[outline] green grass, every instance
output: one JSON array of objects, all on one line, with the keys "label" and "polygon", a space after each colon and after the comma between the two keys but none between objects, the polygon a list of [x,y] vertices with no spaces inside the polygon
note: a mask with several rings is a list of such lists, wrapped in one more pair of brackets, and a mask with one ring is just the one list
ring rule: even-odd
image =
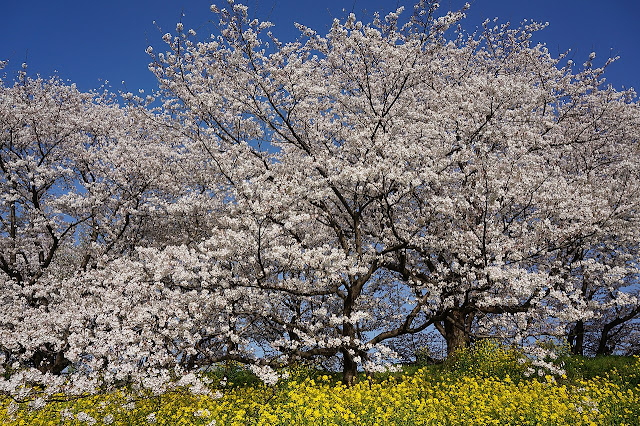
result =
[{"label": "green grass", "polygon": [[640,385],[640,375],[638,375],[636,357],[614,356],[600,356],[594,357],[578,356],[574,356],[564,357],[562,359],[568,379],[573,381],[581,379],[586,380],[606,376],[623,378],[626,383],[630,386],[635,386]]}]

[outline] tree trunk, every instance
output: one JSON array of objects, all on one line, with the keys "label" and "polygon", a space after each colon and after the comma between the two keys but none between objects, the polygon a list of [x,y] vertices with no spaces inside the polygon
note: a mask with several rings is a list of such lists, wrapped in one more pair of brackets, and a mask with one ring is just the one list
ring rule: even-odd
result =
[{"label": "tree trunk", "polygon": [[[343,385],[352,386],[357,380],[357,369],[358,365],[354,358],[356,353],[355,348],[350,348],[347,346],[343,346],[340,350],[343,356]],[[357,295],[359,294],[359,290],[355,284],[349,289],[347,297],[344,301],[343,312],[343,316],[348,319],[351,316]],[[343,341],[346,340],[353,342],[356,336],[356,329],[353,324],[348,321],[344,321],[342,325],[342,333]]]},{"label": "tree trunk", "polygon": [[356,382],[357,378],[357,364],[354,360],[352,355],[347,351],[349,350],[342,348],[341,352],[343,356],[343,376],[342,383],[348,386],[352,386]]},{"label": "tree trunk", "polygon": [[609,344],[610,337],[609,334],[610,330],[614,327],[609,327],[609,324],[604,326],[600,336],[599,342],[596,351],[596,356],[603,355],[609,355],[612,353],[612,349]]},{"label": "tree trunk", "polygon": [[640,305],[626,314],[626,315],[617,317],[603,326],[597,350],[596,351],[596,355],[611,355],[615,349],[615,343],[611,345],[612,338],[618,333],[620,332],[620,328],[616,333],[614,330],[613,335],[610,334],[615,328],[624,324],[640,315]]},{"label": "tree trunk", "polygon": [[576,322],[569,332],[568,340],[571,348],[571,352],[575,355],[584,355],[584,321],[581,320]]},{"label": "tree trunk", "polygon": [[449,313],[444,321],[444,325],[439,330],[445,339],[447,346],[447,357],[459,350],[470,346],[470,329],[472,316],[460,310],[454,310]]}]

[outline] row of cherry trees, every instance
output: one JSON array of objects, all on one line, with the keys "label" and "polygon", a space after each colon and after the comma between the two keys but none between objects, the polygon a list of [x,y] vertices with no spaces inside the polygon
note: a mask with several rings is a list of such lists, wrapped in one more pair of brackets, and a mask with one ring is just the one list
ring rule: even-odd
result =
[{"label": "row of cherry trees", "polygon": [[174,379],[202,390],[193,370],[228,359],[247,363],[268,382],[278,378],[271,368],[302,358],[340,364],[345,383],[353,383],[358,367],[370,371],[389,366],[402,339],[434,327],[444,336],[449,353],[478,338],[493,336],[526,346],[533,337],[568,337],[575,353],[632,350],[640,306],[637,283],[640,113],[632,91],[617,91],[604,83],[603,69],[592,66],[593,55],[580,67],[530,41],[538,23],[515,28],[488,22],[474,34],[448,30],[463,17],[462,11],[438,15],[436,2],[420,2],[409,19],[402,20],[402,9],[366,24],[351,16],[335,22],[325,37],[301,25],[299,40],[283,44],[270,32],[271,23],[248,19],[247,7],[230,3],[226,9],[213,8],[220,32],[203,41],[179,24],[175,35],[165,34],[163,52],[148,49],[159,88],[154,97],[113,96],[106,92],[83,93],[55,79],[29,78],[24,71],[0,88],[0,304],[0,347],[6,378],[0,380],[0,391],[26,396],[28,383],[44,382],[48,392],[87,392],[131,381],[161,393]]}]

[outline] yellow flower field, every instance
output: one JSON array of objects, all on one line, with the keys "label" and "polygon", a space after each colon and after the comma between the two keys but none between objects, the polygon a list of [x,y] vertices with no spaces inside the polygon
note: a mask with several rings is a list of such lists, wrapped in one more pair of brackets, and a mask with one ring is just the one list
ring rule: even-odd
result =
[{"label": "yellow flower field", "polygon": [[9,407],[9,401],[3,402],[0,420],[7,425],[109,424],[124,425],[339,425],[561,425],[565,424],[584,425],[637,425],[640,417],[640,387],[625,390],[608,378],[596,378],[570,386],[554,381],[551,377],[515,382],[510,379],[472,377],[450,378],[435,382],[431,381],[422,369],[413,375],[387,379],[379,383],[363,381],[351,388],[331,382],[327,375],[317,380],[308,378],[298,382],[293,379],[272,389],[262,385],[232,388],[217,399],[216,395],[197,397],[181,392],[129,403],[122,394],[102,395],[65,403],[50,403],[44,408],[32,412],[26,407]]},{"label": "yellow flower field", "polygon": [[[633,358],[623,373],[613,368],[601,375],[584,379],[577,377],[546,377],[527,378],[521,375],[505,373],[505,365],[515,371],[515,360],[510,352],[494,347],[493,351],[482,355],[483,363],[465,370],[460,362],[450,363],[448,369],[427,366],[395,375],[389,374],[361,381],[351,388],[341,385],[337,376],[311,369],[290,369],[291,377],[271,387],[255,382],[236,384],[225,380],[213,386],[210,395],[198,396],[186,392],[177,392],[156,397],[134,399],[122,392],[81,398],[74,401],[51,402],[33,411],[27,403],[17,404],[6,397],[0,404],[0,423],[6,425],[174,425],[232,426],[263,425],[556,425],[640,425],[640,357]],[[499,360],[492,368],[486,359],[492,357]]]}]

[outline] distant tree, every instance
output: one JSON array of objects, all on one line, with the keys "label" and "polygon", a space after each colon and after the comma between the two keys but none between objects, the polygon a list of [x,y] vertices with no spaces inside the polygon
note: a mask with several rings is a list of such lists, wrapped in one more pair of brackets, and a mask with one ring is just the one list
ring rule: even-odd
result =
[{"label": "distant tree", "polygon": [[[73,85],[67,85],[56,79],[29,78],[23,70],[13,84],[0,86],[0,284],[2,299],[0,314],[0,348],[7,362],[15,362],[57,375],[71,363],[69,356],[75,335],[91,324],[74,323],[82,313],[77,310],[76,297],[66,293],[69,289],[57,284],[128,253],[149,238],[150,195],[156,188],[167,186],[157,180],[160,171],[167,167],[167,160],[159,159],[157,146],[150,151],[150,141],[146,134],[150,126],[142,126],[132,111],[119,107],[108,93],[82,93]],[[84,289],[75,289],[79,298]]]}]

